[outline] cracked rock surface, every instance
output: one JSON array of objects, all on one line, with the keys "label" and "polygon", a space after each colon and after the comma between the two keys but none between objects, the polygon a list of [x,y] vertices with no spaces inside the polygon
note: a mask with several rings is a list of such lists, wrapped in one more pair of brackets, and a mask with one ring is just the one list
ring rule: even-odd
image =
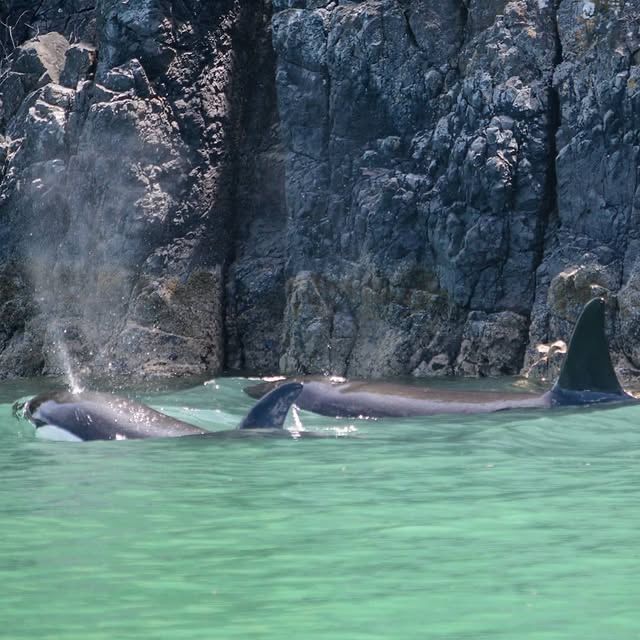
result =
[{"label": "cracked rock surface", "polygon": [[615,362],[630,376],[640,367],[638,164],[640,110],[640,9],[631,2],[567,0],[382,0],[350,1],[308,0],[208,1],[42,0],[37,8],[23,0],[5,1],[1,75],[0,292],[0,371],[4,376],[56,372],[63,366],[61,343],[76,367],[141,375],[193,374],[233,369],[258,372],[320,372],[352,376],[553,374],[582,304],[595,294],[606,297]]},{"label": "cracked rock surface", "polygon": [[567,339],[583,303],[597,294],[607,298],[613,351],[618,365],[631,375],[638,366],[638,228],[637,216],[639,31],[640,11],[634,3],[530,0],[427,3],[409,0],[371,0],[364,2],[276,2],[273,26],[281,125],[286,146],[289,255],[282,368],[306,371],[326,370],[347,375],[440,374],[495,375],[528,372],[536,376],[554,376],[558,361],[548,344]]},{"label": "cracked rock surface", "polygon": [[[290,216],[287,306],[282,367],[316,371],[319,366],[346,375],[437,374],[443,370],[475,375],[515,373],[520,370],[549,209],[553,206],[553,173],[549,161],[553,151],[554,102],[552,85],[556,53],[555,12],[534,2],[432,3],[381,0],[358,3],[313,3],[282,9],[274,18],[279,110],[287,153],[286,193]],[[480,347],[489,361],[502,346],[501,340],[474,340],[498,328],[515,347],[508,347],[494,367],[483,365],[473,352]]]},{"label": "cracked rock surface", "polygon": [[[276,99],[259,90],[262,80],[273,74],[269,29],[270,7],[265,3],[247,7],[232,1],[211,3],[197,0],[175,3],[153,0],[132,3],[119,0],[60,2],[45,0],[34,9],[33,3],[9,2],[3,20],[5,26],[1,82],[4,163],[0,191],[2,289],[0,370],[5,376],[60,372],[68,359],[76,370],[141,375],[197,374],[220,371],[224,364],[225,269],[234,253],[234,239],[240,216],[238,194],[271,189],[271,163],[263,157],[278,144],[272,129]],[[269,215],[268,205],[259,212]]]}]

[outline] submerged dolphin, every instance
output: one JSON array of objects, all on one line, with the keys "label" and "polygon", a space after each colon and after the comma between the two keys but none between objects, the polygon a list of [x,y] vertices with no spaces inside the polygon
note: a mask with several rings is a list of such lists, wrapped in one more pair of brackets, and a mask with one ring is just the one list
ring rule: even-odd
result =
[{"label": "submerged dolphin", "polygon": [[287,383],[272,391],[256,403],[236,429],[210,432],[154,410],[142,404],[109,393],[56,391],[43,393],[29,400],[24,407],[24,414],[37,428],[52,427],[65,432],[72,439],[82,441],[194,436],[206,437],[281,436],[295,437],[313,435],[308,432],[293,433],[283,428],[283,423],[292,404],[302,391],[303,385],[298,383]]},{"label": "submerged dolphin", "polygon": [[[541,395],[487,392],[459,391],[443,389],[426,389],[418,387],[359,381],[336,383],[314,379],[305,380],[304,388],[295,404],[301,408],[327,416],[354,417],[400,417],[442,414],[461,414],[486,413],[510,409],[524,409],[597,404],[611,402],[635,401],[633,397],[624,392],[613,369],[604,328],[604,300],[592,299],[584,308],[574,329],[569,348],[559,378],[551,390]],[[245,389],[250,396],[258,397],[278,383],[266,383]]]}]

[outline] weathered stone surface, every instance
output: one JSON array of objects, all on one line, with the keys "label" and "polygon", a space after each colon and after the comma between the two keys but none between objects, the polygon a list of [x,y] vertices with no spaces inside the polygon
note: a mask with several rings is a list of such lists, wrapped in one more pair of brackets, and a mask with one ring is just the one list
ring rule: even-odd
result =
[{"label": "weathered stone surface", "polygon": [[619,329],[621,350],[636,374],[640,371],[640,273],[637,266],[632,272],[624,287],[619,292],[617,298],[619,309]]},{"label": "weathered stone surface", "polygon": [[540,344],[536,346],[535,354],[530,357],[530,364],[521,372],[525,377],[552,383],[558,379],[568,346],[566,342],[559,340],[551,344]]},{"label": "weathered stone surface", "polygon": [[[551,87],[555,54],[554,11],[523,1],[492,7],[452,1],[427,7],[421,2],[380,1],[316,5],[297,3],[274,16],[274,45],[278,54],[277,83],[283,138],[288,148],[286,194],[290,215],[288,276],[295,278],[302,272],[328,284],[325,305],[308,304],[316,310],[306,322],[315,340],[303,340],[300,336],[301,306],[295,286],[289,296],[285,322],[283,368],[306,370],[333,368],[335,373],[376,375],[430,373],[433,360],[436,371],[451,370],[459,349],[468,311],[528,313],[534,297],[534,272],[540,258],[552,176],[548,162],[552,121]],[[319,344],[331,342],[328,332],[336,308],[348,307],[352,320],[351,350],[330,359],[318,355]],[[522,345],[511,352],[510,372],[522,367]]]},{"label": "weathered stone surface", "polygon": [[[100,50],[100,56],[98,73],[104,72],[133,58],[138,58],[153,77],[166,71],[176,54],[175,47],[180,44],[173,29],[174,22],[185,16],[189,22],[183,25],[183,33],[190,34],[194,28],[193,20],[197,18],[197,13],[202,10],[201,17],[204,23],[211,14],[200,0],[194,0],[187,2],[173,14],[171,4],[163,0],[136,0],[136,2],[124,2],[120,0],[102,0],[98,5],[98,42]],[[224,11],[226,7],[222,6],[216,13]],[[230,6],[227,1],[220,4]],[[230,17],[237,18],[237,12]]]},{"label": "weathered stone surface", "polygon": [[40,35],[17,48],[12,55],[11,67],[13,72],[24,75],[25,87],[27,91],[34,86],[51,82],[58,83],[64,65],[65,56],[69,46],[68,40],[61,34],[54,32]]},{"label": "weathered stone surface", "polygon": [[[276,2],[274,45],[278,54],[279,111],[287,150],[287,202],[290,215],[288,276],[306,273],[328,284],[323,305],[313,304],[309,330],[327,343],[336,304],[350,308],[356,332],[352,351],[336,364],[318,356],[317,340],[291,339],[299,329],[299,300],[290,298],[285,316],[284,368],[308,370],[329,368],[352,374],[431,373],[430,360],[442,369],[473,375],[519,370],[523,363],[525,333],[530,329],[525,369],[535,375],[540,345],[568,338],[581,307],[593,294],[610,298],[609,331],[629,347],[635,333],[628,313],[618,322],[615,297],[637,260],[636,185],[638,106],[635,99],[639,38],[636,27],[639,10],[631,3],[591,3],[563,0],[558,4],[537,1],[451,2],[428,7],[422,2],[371,1],[362,3]],[[504,331],[514,338],[505,354],[498,341],[469,340],[478,312],[490,315],[488,335]],[[390,282],[368,297],[362,294],[367,275],[375,282]],[[403,291],[404,321],[396,314],[395,291]],[[375,344],[365,358],[354,357],[361,342]],[[625,354],[615,338],[611,345],[622,366]],[[415,308],[406,301],[422,291],[426,295]],[[545,361],[557,362],[558,349],[545,351]],[[416,330],[425,316],[429,326]],[[427,334],[427,347],[417,336]]]},{"label": "weathered stone surface", "polygon": [[93,45],[86,43],[77,43],[70,46],[66,52],[64,67],[60,77],[60,83],[68,87],[75,89],[80,81],[86,79],[95,67],[97,56],[97,50]]},{"label": "weathered stone surface", "polygon": [[[266,97],[254,90],[254,77],[269,61],[269,5],[242,7],[232,1],[212,4],[195,0],[174,7],[164,2],[131,3],[105,0],[89,10],[98,29],[90,42],[70,45],[61,34],[48,34],[20,45],[7,61],[8,78],[20,78],[20,90],[13,91],[10,110],[5,103],[6,169],[0,192],[1,233],[0,274],[9,283],[1,302],[0,362],[3,376],[61,372],[66,357],[76,371],[136,375],[188,375],[221,371],[225,362],[224,306],[226,267],[234,251],[233,244],[242,216],[235,217],[235,201],[257,202],[273,172],[258,173],[273,155],[275,94]],[[261,136],[260,147],[247,137],[254,131]],[[239,44],[248,41],[263,42],[252,50]],[[283,212],[277,188],[272,199]],[[10,270],[15,263],[21,266],[20,277]],[[14,317],[18,307],[25,311],[22,320]],[[100,61],[93,77],[96,50]],[[256,286],[250,281],[244,284],[250,292]]]},{"label": "weathered stone surface", "polygon": [[[555,193],[558,208],[553,211],[542,262],[538,270],[536,299],[533,306],[528,362],[537,343],[568,338],[580,304],[594,292],[610,299],[610,329],[615,357],[621,367],[628,368],[627,358],[633,354],[634,329],[629,302],[633,297],[633,275],[639,255],[638,198],[637,184],[639,103],[636,82],[640,75],[636,53],[640,47],[640,36],[636,27],[640,14],[640,8],[633,3],[589,3],[576,0],[561,0],[557,14],[562,56],[554,73],[560,116],[556,140],[557,152]],[[614,299],[619,289],[620,315]]]},{"label": "weathered stone surface", "polygon": [[481,312],[472,312],[467,319],[463,332],[461,347],[456,363],[455,373],[460,375],[483,376],[517,375],[520,369],[519,364],[522,360],[526,340],[528,333],[528,324],[526,318],[512,312],[505,312],[494,314],[488,314]]},{"label": "weathered stone surface", "polygon": [[0,84],[3,120],[8,124],[11,119],[22,104],[26,96],[34,89],[58,82],[64,65],[65,54],[70,45],[65,37],[57,33],[49,33],[29,41],[18,47],[3,62],[3,71],[0,77]]},{"label": "weathered stone surface", "polygon": [[616,362],[628,372],[640,369],[637,280],[640,239],[637,166],[640,147],[640,9],[634,3],[530,0],[369,0],[358,2],[315,0],[206,1],[45,0],[37,4],[8,0],[0,10],[2,121],[0,203],[0,368],[4,374],[60,370],[59,342],[65,341],[77,366],[154,375],[232,369],[362,375],[499,375],[523,370],[533,376],[552,376],[582,304],[595,294],[608,300],[608,325]]}]

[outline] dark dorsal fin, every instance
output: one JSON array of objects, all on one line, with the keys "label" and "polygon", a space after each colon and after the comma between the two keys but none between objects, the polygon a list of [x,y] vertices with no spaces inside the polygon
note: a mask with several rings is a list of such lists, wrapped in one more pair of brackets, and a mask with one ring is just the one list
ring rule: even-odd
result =
[{"label": "dark dorsal fin", "polygon": [[605,322],[605,302],[597,297],[586,304],[575,326],[559,378],[554,389],[572,391],[590,391],[611,394],[625,395],[616,375],[612,365],[604,326]]},{"label": "dark dorsal fin", "polygon": [[303,385],[299,383],[288,383],[280,386],[273,390],[256,403],[238,427],[240,429],[277,429],[282,428],[287,414],[291,406],[303,389]]}]

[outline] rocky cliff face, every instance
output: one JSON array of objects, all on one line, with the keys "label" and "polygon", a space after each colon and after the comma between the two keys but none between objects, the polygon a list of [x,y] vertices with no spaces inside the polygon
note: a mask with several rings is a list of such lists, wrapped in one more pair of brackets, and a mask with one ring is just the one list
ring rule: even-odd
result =
[{"label": "rocky cliff face", "polygon": [[[321,366],[349,374],[512,373],[520,368],[549,207],[553,207],[551,165],[554,104],[551,86],[556,55],[554,10],[525,2],[464,4],[458,0],[441,3],[393,1],[329,4],[324,8],[284,9],[274,16],[274,43],[279,56],[278,81],[280,111],[287,145],[287,202],[292,216],[289,302],[285,319],[284,367],[288,369]],[[494,363],[493,345],[507,348]],[[514,336],[505,342],[500,335],[505,329]],[[307,115],[314,106],[325,112]]]},{"label": "rocky cliff face", "polygon": [[640,8],[622,1],[546,0],[370,0],[359,2],[316,0],[181,0],[43,1],[36,10],[21,0],[6,0],[2,17],[4,57],[0,73],[4,164],[1,189],[0,370],[7,375],[52,372],[62,367],[65,343],[74,366],[141,374],[216,372],[225,367],[266,372],[327,372],[350,375],[499,375],[528,370],[544,376],[562,349],[538,346],[567,337],[582,303],[597,293],[608,297],[615,356],[629,371],[640,366],[640,268],[636,268],[640,239],[636,204],[640,75]]},{"label": "rocky cliff face", "polygon": [[[2,68],[2,118],[6,156],[1,193],[3,288],[2,372],[30,373],[58,371],[67,357],[74,367],[137,374],[190,374],[219,370],[224,364],[225,276],[235,253],[235,235],[257,217],[258,194],[273,192],[272,183],[282,183],[279,160],[269,161],[279,143],[275,134],[275,95],[266,80],[274,75],[269,29],[270,7],[259,3],[188,1],[176,3],[157,0],[82,2],[43,1],[36,10],[23,7],[34,3],[11,3],[3,18],[6,55]],[[262,199],[259,214],[281,216],[282,201],[276,188],[272,201]]]},{"label": "rocky cliff face", "polygon": [[596,293],[610,298],[611,326],[620,363],[638,367],[637,256],[636,181],[638,144],[637,76],[640,72],[639,9],[634,3],[530,0],[432,3],[415,0],[383,0],[355,3],[277,1],[273,26],[278,62],[279,108],[287,151],[287,202],[292,220],[283,363],[285,369],[328,369],[349,374],[499,374],[530,370],[541,376],[556,362],[540,344],[567,338],[582,304]]}]

